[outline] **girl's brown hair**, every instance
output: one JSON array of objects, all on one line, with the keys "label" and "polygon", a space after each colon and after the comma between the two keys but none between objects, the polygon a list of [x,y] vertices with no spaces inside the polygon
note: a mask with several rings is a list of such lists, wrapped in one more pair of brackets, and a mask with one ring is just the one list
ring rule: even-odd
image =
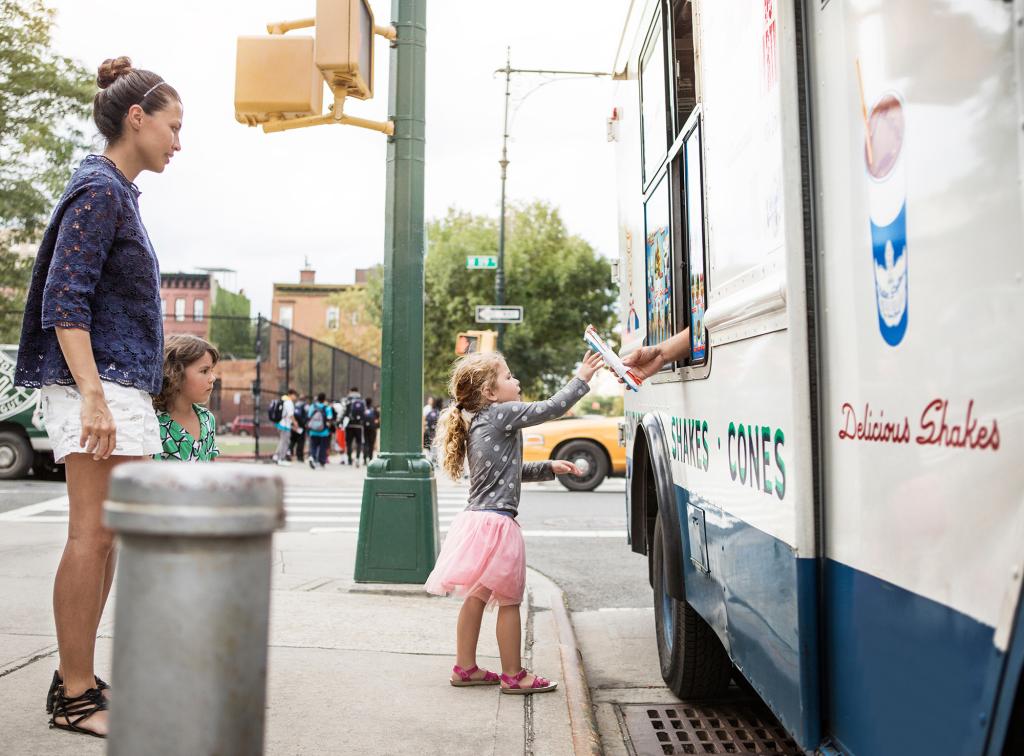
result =
[{"label": "girl's brown hair", "polygon": [[483,409],[491,403],[483,394],[485,389],[494,388],[503,359],[499,352],[468,355],[457,361],[453,367],[448,389],[456,403],[444,410],[439,420],[434,444],[440,456],[444,471],[454,480],[460,480],[468,448],[469,429],[472,415]]},{"label": "girl's brown hair", "polygon": [[181,101],[177,91],[156,74],[150,71],[133,68],[130,58],[124,56],[106,60],[98,67],[97,84],[100,90],[93,99],[93,119],[99,131],[109,144],[117,142],[122,135],[124,118],[132,105],[139,105],[148,116],[165,108],[175,101]]},{"label": "girl's brown hair", "polygon": [[215,366],[220,360],[219,351],[206,340],[192,335],[174,335],[166,339],[164,350],[163,377],[161,392],[153,399],[154,408],[159,412],[166,412],[173,400],[181,390],[186,368],[209,353]]}]

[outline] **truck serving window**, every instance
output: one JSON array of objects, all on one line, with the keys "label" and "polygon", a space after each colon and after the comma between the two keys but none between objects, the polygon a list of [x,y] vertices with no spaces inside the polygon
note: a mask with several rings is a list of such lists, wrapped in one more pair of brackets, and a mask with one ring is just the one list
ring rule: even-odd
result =
[{"label": "truck serving window", "polygon": [[[699,53],[694,32],[693,12],[690,0],[665,0],[656,12],[639,58],[641,98],[643,182],[646,189],[644,214],[647,303],[647,345],[657,344],[688,325],[691,333],[691,354],[686,366],[707,365],[708,349],[704,320],[706,305],[706,249],[703,194],[702,129],[697,60]],[[673,136],[665,162],[667,128]],[[700,374],[682,373],[684,378],[705,377],[706,369]],[[670,19],[669,29],[661,22],[664,17]],[[668,366],[667,371],[682,366]]]},{"label": "truck serving window", "polygon": [[689,325],[691,330],[691,364],[705,362],[707,348],[704,318],[706,306],[705,257],[701,137],[701,122],[698,115],[684,139],[683,160],[683,179],[686,226],[686,271],[689,285],[688,300]]},{"label": "truck serving window", "polygon": [[668,146],[669,129],[667,103],[665,50],[662,15],[657,12],[640,56],[640,101],[642,138],[641,143],[643,170],[643,184],[645,188],[651,185],[664,159]]},{"label": "truck serving window", "polygon": [[681,131],[698,102],[696,72],[692,3],[688,0],[671,0],[674,75],[675,79],[675,135]]},{"label": "truck serving window", "polygon": [[671,231],[669,182],[665,174],[645,202],[645,255],[647,302],[647,345],[654,345],[670,337],[674,332],[673,262],[672,243],[674,235]]}]

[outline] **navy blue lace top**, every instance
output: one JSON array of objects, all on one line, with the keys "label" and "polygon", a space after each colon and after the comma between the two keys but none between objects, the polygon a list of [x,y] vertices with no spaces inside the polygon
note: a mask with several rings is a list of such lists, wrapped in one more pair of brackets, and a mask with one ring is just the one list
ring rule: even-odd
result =
[{"label": "navy blue lace top", "polygon": [[158,261],[140,217],[138,202],[139,190],[105,156],[89,155],[74,173],[50,220],[36,258],[26,304],[15,376],[15,385],[31,387],[75,384],[56,337],[55,326],[90,331],[92,347],[100,379],[158,394],[162,384],[163,334]]}]

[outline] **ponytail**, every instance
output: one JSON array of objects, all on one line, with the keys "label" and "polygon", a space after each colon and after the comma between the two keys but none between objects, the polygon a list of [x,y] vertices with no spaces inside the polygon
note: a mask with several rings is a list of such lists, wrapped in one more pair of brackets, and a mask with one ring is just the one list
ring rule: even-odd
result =
[{"label": "ponytail", "polygon": [[504,359],[498,352],[467,354],[454,365],[449,383],[449,393],[456,401],[440,416],[434,443],[444,470],[455,481],[461,479],[467,457],[470,425],[475,414],[486,407],[488,403],[483,394],[484,389],[494,385],[498,374],[498,368]]},{"label": "ponytail", "polygon": [[439,456],[444,470],[452,480],[457,481],[462,477],[465,461],[468,450],[469,428],[470,421],[463,417],[463,413],[458,407],[453,405],[444,410],[438,421],[438,428],[434,441],[434,446]]}]

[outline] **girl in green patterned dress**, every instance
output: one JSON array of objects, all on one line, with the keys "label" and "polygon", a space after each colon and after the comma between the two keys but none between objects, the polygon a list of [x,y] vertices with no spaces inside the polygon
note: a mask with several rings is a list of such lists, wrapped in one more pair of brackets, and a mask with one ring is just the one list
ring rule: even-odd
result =
[{"label": "girl in green patterned dress", "polygon": [[162,391],[152,400],[158,415],[163,451],[153,457],[157,460],[175,460],[188,462],[212,461],[220,454],[215,437],[216,421],[212,412],[203,405],[209,400],[215,381],[213,369],[219,360],[219,351],[204,339],[190,335],[174,335],[165,341]]}]

